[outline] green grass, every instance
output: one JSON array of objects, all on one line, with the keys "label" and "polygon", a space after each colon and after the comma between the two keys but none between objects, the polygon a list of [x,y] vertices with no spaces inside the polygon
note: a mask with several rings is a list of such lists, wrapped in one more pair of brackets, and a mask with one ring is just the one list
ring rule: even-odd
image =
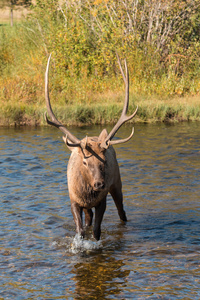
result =
[{"label": "green grass", "polygon": [[[129,113],[133,113],[137,104],[139,107],[137,114],[131,122],[144,122],[148,123],[157,122],[168,122],[191,121],[200,121],[200,96],[195,97],[181,98],[175,98],[166,100],[159,100],[154,98],[150,98],[145,100],[142,98],[131,97],[129,108]],[[123,105],[123,101],[115,103],[114,95],[109,104],[107,101],[80,105],[82,104],[67,104],[63,105],[57,104],[53,100],[53,110],[58,120],[67,125],[75,125],[79,126],[83,125],[104,124],[114,124],[120,116]],[[0,107],[0,125],[9,125],[13,126],[26,125],[45,125],[46,123],[44,116],[46,109],[44,101],[43,104],[17,104],[19,103],[11,104],[7,104]]]}]

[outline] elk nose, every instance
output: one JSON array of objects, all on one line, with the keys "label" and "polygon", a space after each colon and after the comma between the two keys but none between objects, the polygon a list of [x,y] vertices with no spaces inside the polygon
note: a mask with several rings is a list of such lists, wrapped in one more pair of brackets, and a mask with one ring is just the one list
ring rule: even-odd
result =
[{"label": "elk nose", "polygon": [[95,190],[99,190],[103,189],[105,185],[104,182],[102,182],[98,181],[94,183],[94,188]]}]

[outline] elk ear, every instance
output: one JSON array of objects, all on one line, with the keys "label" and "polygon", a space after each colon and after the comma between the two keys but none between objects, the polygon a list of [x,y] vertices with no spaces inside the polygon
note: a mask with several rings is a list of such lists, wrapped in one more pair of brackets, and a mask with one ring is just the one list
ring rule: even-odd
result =
[{"label": "elk ear", "polygon": [[105,142],[105,140],[108,135],[108,133],[106,129],[103,129],[98,138],[98,142],[102,143],[104,140]]}]

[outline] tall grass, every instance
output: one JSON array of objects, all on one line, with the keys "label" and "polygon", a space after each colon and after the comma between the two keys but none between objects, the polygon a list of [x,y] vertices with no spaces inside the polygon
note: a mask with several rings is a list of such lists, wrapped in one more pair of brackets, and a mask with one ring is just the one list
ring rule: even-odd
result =
[{"label": "tall grass", "polygon": [[[153,98],[144,99],[143,97],[133,97],[131,94],[131,99],[129,107],[129,111],[130,113],[134,111],[137,103],[139,107],[136,117],[130,122],[143,122],[147,123],[154,122],[169,122],[192,121],[200,121],[200,100],[199,96],[180,98],[176,98],[160,100]],[[97,97],[97,102],[83,105],[78,103],[69,104],[65,103],[62,104],[52,101],[53,110],[58,119],[63,123],[67,125],[79,125],[106,124],[115,123],[118,119],[121,113],[123,105],[123,99],[116,103],[114,95],[110,98],[108,103],[105,96],[105,100],[102,104],[102,94],[99,100]],[[39,103],[31,104],[8,103],[0,107],[0,125],[45,125],[44,113],[46,112],[46,108],[44,104]]]}]

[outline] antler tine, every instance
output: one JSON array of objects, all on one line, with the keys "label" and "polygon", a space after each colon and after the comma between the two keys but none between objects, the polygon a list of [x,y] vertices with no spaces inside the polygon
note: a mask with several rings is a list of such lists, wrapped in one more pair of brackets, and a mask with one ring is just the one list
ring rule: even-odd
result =
[{"label": "antler tine", "polygon": [[129,137],[126,137],[128,138],[118,140],[110,141],[108,143],[109,147],[110,145],[114,145],[128,142],[132,137],[134,134],[134,128],[133,126],[132,131]]},{"label": "antler tine", "polygon": [[69,143],[68,140],[68,136],[66,135],[67,136],[63,136],[63,140],[65,144],[69,147],[80,147],[80,142],[76,143],[78,144],[74,143]]},{"label": "antler tine", "polygon": [[[121,64],[120,57],[119,59],[118,53],[116,53],[117,59],[120,69],[122,75],[125,83],[126,85],[126,78],[127,76],[126,77],[125,75],[122,67]],[[125,60],[125,65],[126,75],[127,75],[127,71],[129,71],[127,69],[126,58]]]},{"label": "antler tine", "polygon": [[51,53],[48,59],[45,75],[45,97],[47,109],[47,111],[51,119],[51,122],[47,117],[45,113],[45,115],[47,123],[56,127],[60,129],[68,138],[71,142],[77,145],[78,144],[80,144],[80,140],[76,138],[73,134],[70,133],[64,125],[57,120],[52,110],[50,101],[49,92],[48,78],[50,61],[51,57]]},{"label": "antler tine", "polygon": [[130,120],[136,115],[138,108],[138,106],[135,111],[132,115],[128,116],[126,115],[127,113],[129,102],[129,74],[126,59],[125,62],[125,68],[126,76],[124,73],[118,54],[117,55],[118,62],[120,69],[121,73],[124,80],[125,86],[125,97],[124,106],[120,118],[105,140],[102,144],[103,149],[104,148],[108,148],[108,146],[112,144],[112,145],[117,143],[117,144],[126,142],[127,141],[133,136],[133,131],[132,134],[127,139],[119,140],[115,142],[111,142],[112,139],[121,126],[126,122]]},{"label": "antler tine", "polygon": [[129,101],[129,74],[127,64],[126,58],[124,61],[126,76],[124,73],[121,63],[120,59],[117,53],[115,54],[117,54],[117,58],[120,69],[125,85],[125,98],[124,105],[123,109],[122,114],[126,114],[128,109]]}]

